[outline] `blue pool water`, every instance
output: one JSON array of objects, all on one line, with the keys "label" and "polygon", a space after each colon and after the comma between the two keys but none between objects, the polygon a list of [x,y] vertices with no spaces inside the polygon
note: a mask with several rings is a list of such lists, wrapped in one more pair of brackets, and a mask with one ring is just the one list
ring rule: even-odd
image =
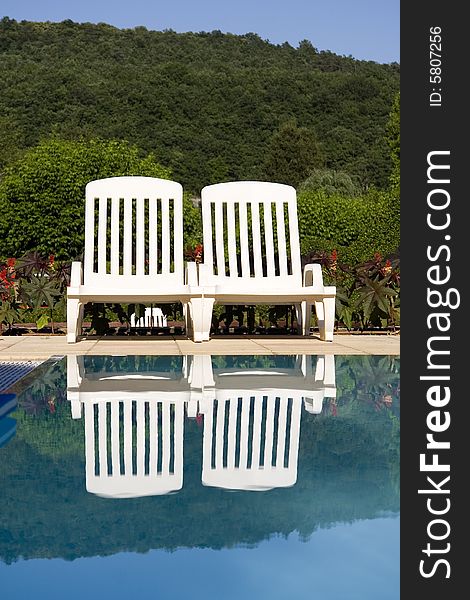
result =
[{"label": "blue pool water", "polygon": [[399,599],[399,359],[395,357],[354,356],[245,356],[97,357],[68,357],[37,370],[37,375],[7,391],[16,393],[17,409],[2,417],[16,421],[15,433],[0,449],[0,597],[6,599],[187,599],[247,599],[395,600]]}]

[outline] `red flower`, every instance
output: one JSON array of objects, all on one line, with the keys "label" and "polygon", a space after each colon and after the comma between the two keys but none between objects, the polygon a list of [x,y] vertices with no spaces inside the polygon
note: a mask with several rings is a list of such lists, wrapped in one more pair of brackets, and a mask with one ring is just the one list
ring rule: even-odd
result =
[{"label": "red flower", "polygon": [[203,248],[202,244],[198,244],[192,249],[188,247],[185,252],[185,256],[189,258],[194,260],[196,263],[200,263],[202,260],[202,256]]},{"label": "red flower", "polygon": [[9,274],[6,268],[3,268],[0,272],[0,279],[2,282],[4,287],[8,288],[12,286],[13,286],[13,283],[10,279],[14,278],[14,274]]},{"label": "red flower", "polygon": [[385,264],[380,271],[383,276],[389,275],[392,271],[392,266],[390,260],[387,259]]},{"label": "red flower", "polygon": [[198,244],[195,246],[194,253],[194,257],[196,262],[201,262],[202,258],[202,254],[203,248],[202,244]]},{"label": "red flower", "polygon": [[16,262],[16,258],[8,258],[6,262],[7,267],[14,267],[14,266]]},{"label": "red flower", "polygon": [[334,249],[331,254],[331,262],[330,267],[331,271],[335,272],[337,268],[337,251],[338,250]]},{"label": "red flower", "polygon": [[54,263],[55,257],[52,253],[50,256],[49,254],[49,266],[52,266]]}]

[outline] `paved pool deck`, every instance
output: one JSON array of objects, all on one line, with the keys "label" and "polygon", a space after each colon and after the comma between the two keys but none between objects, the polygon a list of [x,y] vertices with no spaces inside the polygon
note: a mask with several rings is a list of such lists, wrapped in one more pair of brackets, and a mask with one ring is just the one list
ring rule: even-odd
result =
[{"label": "paved pool deck", "polygon": [[246,336],[240,337],[216,337],[207,342],[197,344],[182,336],[143,337],[90,337],[79,340],[76,344],[67,344],[65,336],[0,336],[0,360],[9,361],[19,360],[46,359],[52,356],[61,356],[73,354],[88,355],[170,355],[203,354],[220,355],[224,354],[241,355],[320,354],[351,355],[400,355],[400,334],[336,334],[332,342],[324,342],[314,335],[307,337]]}]

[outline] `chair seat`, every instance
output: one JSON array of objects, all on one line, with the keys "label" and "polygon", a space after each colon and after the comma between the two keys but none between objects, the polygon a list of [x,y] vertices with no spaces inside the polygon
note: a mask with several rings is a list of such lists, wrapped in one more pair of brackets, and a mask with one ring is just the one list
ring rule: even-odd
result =
[{"label": "chair seat", "polygon": [[151,286],[126,289],[98,288],[94,286],[81,285],[76,288],[68,288],[66,296],[79,298],[83,301],[106,302],[154,302],[163,303],[181,301],[187,301],[192,295],[189,285],[174,285],[174,284],[163,289],[159,286]]},{"label": "chair seat", "polygon": [[258,290],[247,290],[239,286],[232,289],[225,285],[218,285],[204,288],[204,296],[210,296],[213,294],[217,301],[222,302],[230,302],[236,304],[290,304],[299,303],[303,301],[320,301],[327,297],[335,298],[336,288],[333,286],[326,286],[321,289],[316,288],[312,286],[308,287],[299,286],[294,288],[261,286]]}]

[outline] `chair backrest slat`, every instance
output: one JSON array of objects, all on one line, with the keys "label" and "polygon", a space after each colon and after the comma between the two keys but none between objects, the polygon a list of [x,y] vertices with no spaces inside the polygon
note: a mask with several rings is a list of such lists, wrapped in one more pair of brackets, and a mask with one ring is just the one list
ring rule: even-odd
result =
[{"label": "chair backrest slat", "polygon": [[277,236],[278,243],[279,265],[280,275],[284,276],[287,275],[287,263],[286,240],[285,232],[284,211],[284,204],[278,201],[276,203],[276,214]]},{"label": "chair backrest slat", "polygon": [[95,282],[101,285],[118,285],[120,275],[129,284],[129,276],[139,279],[139,286],[154,285],[150,279],[155,277],[172,278],[182,284],[184,280],[182,187],[178,182],[149,177],[115,177],[90,182],[86,187],[84,284]]},{"label": "chair backrest slat", "polygon": [[136,250],[136,274],[141,276],[145,274],[145,222],[144,218],[145,200],[144,198],[137,198],[136,207],[136,238],[135,242]]},{"label": "chair backrest slat", "polygon": [[85,206],[85,242],[84,265],[84,274],[92,273],[94,269],[95,239],[94,229],[95,225],[95,202],[87,199]]},{"label": "chair backrest slat", "polygon": [[204,263],[217,281],[224,280],[233,284],[240,278],[253,284],[263,279],[263,284],[282,285],[289,282],[301,285],[300,249],[297,218],[297,205],[295,189],[290,186],[266,182],[240,181],[211,185],[203,188],[201,195],[204,243]]},{"label": "chair backrest slat", "polygon": [[207,263],[209,265],[213,265],[213,240],[212,225],[211,202],[202,202],[202,217],[204,226],[203,227],[203,239],[204,259],[204,263]]},{"label": "chair backrest slat", "polygon": [[146,436],[146,421],[145,416],[146,402],[136,402],[136,467],[137,475],[145,475]]},{"label": "chair backrest slat", "polygon": [[183,214],[182,195],[181,197],[181,201],[174,200],[173,205],[173,244],[174,250],[173,254],[174,268],[174,272],[179,273],[184,273],[183,248]]},{"label": "chair backrest slat", "polygon": [[170,219],[169,202],[168,198],[162,198],[161,209],[162,231],[162,271],[165,273],[169,272],[170,268]]},{"label": "chair backrest slat", "polygon": [[149,275],[154,276],[158,273],[158,223],[157,198],[149,198],[149,223],[153,224],[153,226],[149,228]]},{"label": "chair backrest slat", "polygon": [[120,407],[119,402],[111,402],[111,436],[112,468],[112,474],[116,475],[121,473],[120,456],[120,439],[119,435],[120,431],[120,426],[119,411]]},{"label": "chair backrest slat", "polygon": [[132,275],[132,198],[128,197],[124,199],[124,237],[123,260],[123,275]]},{"label": "chair backrest slat", "polygon": [[289,402],[287,397],[284,394],[279,401],[278,428],[277,442],[276,457],[276,464],[284,465],[285,449],[286,444],[287,422]]},{"label": "chair backrest slat", "polygon": [[107,198],[103,197],[100,197],[99,202],[99,209],[98,232],[98,273],[106,273],[106,247],[107,225]]},{"label": "chair backrest slat", "polygon": [[169,403],[164,403],[162,406],[162,473],[170,473],[170,454],[171,450],[170,446],[171,436],[171,422],[170,407]]},{"label": "chair backrest slat", "polygon": [[266,261],[267,263],[267,277],[275,277],[274,245],[273,240],[272,213],[272,209],[270,201],[264,201],[263,204],[265,234]]},{"label": "chair backrest slat", "polygon": [[156,473],[158,465],[158,444],[159,440],[158,435],[158,404],[152,401],[149,406],[149,473]]},{"label": "chair backrest slat", "polygon": [[237,259],[236,236],[235,206],[234,202],[230,201],[231,202],[227,202],[227,219],[228,241],[229,267],[229,273],[237,273]]},{"label": "chair backrest slat", "polygon": [[132,435],[133,433],[132,428],[133,424],[132,413],[132,402],[123,402],[123,423],[124,435],[123,437],[124,473],[132,473]]},{"label": "chair backrest slat", "polygon": [[217,204],[215,207],[215,239],[216,249],[217,271],[220,275],[221,274],[225,273],[225,258],[224,247],[223,230],[224,226],[223,217],[223,208],[222,204]]},{"label": "chair backrest slat", "polygon": [[249,258],[248,235],[248,227],[247,206],[245,202],[239,202],[239,228],[241,255],[242,277],[250,277],[250,263]]},{"label": "chair backrest slat", "polygon": [[290,247],[291,259],[293,263],[295,259],[299,261],[298,267],[292,267],[300,270],[301,266],[300,261],[300,246],[298,224],[297,212],[296,205],[294,208],[293,204],[288,204],[289,230],[289,235]]},{"label": "chair backrest slat", "polygon": [[98,432],[99,462],[99,473],[106,475],[108,474],[107,445],[107,407],[105,403],[98,403]]},{"label": "chair backrest slat", "polygon": [[119,218],[120,200],[116,197],[112,197],[111,216],[111,275],[119,275],[119,247],[120,241]]},{"label": "chair backrest slat", "polygon": [[254,269],[254,273],[255,277],[263,277],[262,253],[261,236],[260,224],[259,215],[259,203],[252,203],[251,206],[252,228],[253,249]]}]

